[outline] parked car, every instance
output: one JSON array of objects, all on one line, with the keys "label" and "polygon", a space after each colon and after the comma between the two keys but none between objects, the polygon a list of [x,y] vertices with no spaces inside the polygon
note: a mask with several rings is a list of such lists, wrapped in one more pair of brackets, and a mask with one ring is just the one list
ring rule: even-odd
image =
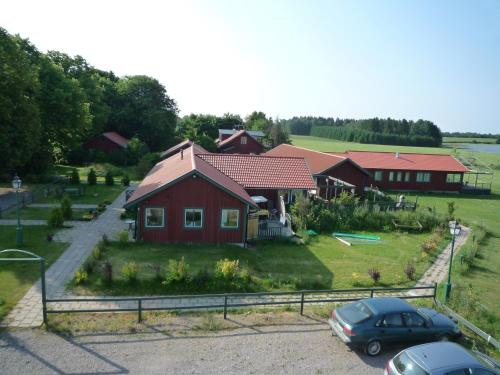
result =
[{"label": "parked car", "polygon": [[438,340],[445,341],[458,337],[462,334],[456,323],[446,316],[428,308],[417,308],[402,299],[391,297],[365,299],[350,303],[332,311],[329,323],[333,331],[346,345],[363,348],[368,355],[377,356],[385,346],[397,344],[425,342]]},{"label": "parked car", "polygon": [[495,360],[479,352],[470,352],[459,345],[451,342],[445,343],[434,343],[419,345],[403,350],[387,363],[384,373],[386,375],[500,375],[500,364]]}]

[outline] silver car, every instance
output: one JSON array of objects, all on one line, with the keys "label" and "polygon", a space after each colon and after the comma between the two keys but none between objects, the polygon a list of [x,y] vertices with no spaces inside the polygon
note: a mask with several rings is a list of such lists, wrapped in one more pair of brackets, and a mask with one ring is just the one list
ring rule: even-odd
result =
[{"label": "silver car", "polygon": [[491,358],[479,352],[470,352],[458,344],[450,342],[438,342],[429,344],[419,345],[403,350],[387,363],[384,373],[386,375],[500,375],[500,364]]}]

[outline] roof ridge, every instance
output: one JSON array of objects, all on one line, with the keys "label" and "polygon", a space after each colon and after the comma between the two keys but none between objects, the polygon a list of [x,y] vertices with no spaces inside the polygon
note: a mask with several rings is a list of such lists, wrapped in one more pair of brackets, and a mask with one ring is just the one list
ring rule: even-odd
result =
[{"label": "roof ridge", "polygon": [[240,157],[247,157],[268,158],[279,158],[298,159],[305,159],[304,157],[298,156],[289,156],[269,155],[261,154],[257,155],[251,154],[226,153],[212,153],[208,152],[206,153],[199,153],[196,155],[207,155],[221,157],[235,156]]},{"label": "roof ridge", "polygon": [[[453,157],[454,156],[450,154],[436,153],[429,153],[411,152],[391,151],[380,151],[360,150],[347,150],[343,152],[346,153],[353,152],[374,153],[395,154],[395,153],[413,155],[420,155],[441,156],[449,156]],[[330,151],[334,153],[337,151]]]},{"label": "roof ridge", "polygon": [[[312,150],[307,148],[289,144],[281,144],[283,145],[292,147],[320,154],[325,155],[330,157],[334,157],[338,158],[347,159],[347,157],[345,157],[337,155],[329,154],[329,153],[324,151]],[[278,147],[282,145],[277,146]]]}]

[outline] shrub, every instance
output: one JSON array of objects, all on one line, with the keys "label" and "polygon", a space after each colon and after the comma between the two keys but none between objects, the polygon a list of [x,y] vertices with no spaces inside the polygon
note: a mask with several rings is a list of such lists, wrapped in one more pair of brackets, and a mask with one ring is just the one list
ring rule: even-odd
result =
[{"label": "shrub", "polygon": [[180,283],[186,283],[190,281],[191,277],[189,271],[189,265],[185,261],[183,256],[179,261],[174,260],[170,260],[168,264],[165,280],[165,284]]},{"label": "shrub", "polygon": [[111,186],[114,185],[114,181],[113,174],[112,175],[111,171],[108,171],[105,176],[105,183],[107,186]]},{"label": "shrub", "polygon": [[93,250],[92,253],[92,258],[96,260],[98,260],[102,259],[103,253],[103,252],[100,246],[96,246]]},{"label": "shrub", "polygon": [[95,258],[89,258],[83,263],[82,268],[88,273],[86,274],[91,274],[94,270],[96,263],[94,259]]},{"label": "shrub", "polygon": [[108,236],[105,234],[102,235],[102,239],[101,241],[104,247],[109,245],[110,243]]},{"label": "shrub", "polygon": [[132,282],[137,280],[138,268],[137,264],[134,262],[127,262],[122,268],[122,274],[124,278],[127,282]]},{"label": "shrub", "polygon": [[162,274],[161,267],[157,264],[150,263],[146,264],[147,269],[148,268],[153,272],[154,276],[154,278],[158,280],[162,278]]},{"label": "shrub", "polygon": [[128,244],[129,240],[129,232],[125,230],[118,233],[118,240],[121,245],[125,245]]},{"label": "shrub", "polygon": [[234,260],[232,261],[226,258],[227,259],[220,260],[216,263],[215,268],[215,276],[223,278],[227,280],[232,280],[237,277],[240,270],[239,265],[239,260]]},{"label": "shrub", "polygon": [[375,284],[377,284],[379,281],[381,277],[381,273],[380,272],[377,268],[372,268],[368,270],[368,274],[372,279]]},{"label": "shrub", "polygon": [[455,203],[454,201],[449,201],[451,202],[447,202],[447,208],[448,216],[448,220],[454,220],[454,214],[456,210]]},{"label": "shrub", "polygon": [[65,194],[62,199],[60,207],[64,220],[71,220],[73,216],[72,205],[71,199],[70,199],[68,195]]},{"label": "shrub", "polygon": [[71,173],[71,174],[69,178],[71,184],[80,184],[80,177],[77,169],[75,168],[74,168]]},{"label": "shrub", "polygon": [[192,279],[193,284],[197,289],[201,289],[206,288],[210,281],[212,276],[209,271],[207,267],[204,267],[203,269],[196,273]]},{"label": "shrub", "polygon": [[87,181],[88,185],[96,185],[97,183],[97,178],[95,170],[92,168],[91,168],[87,176]]},{"label": "shrub", "polygon": [[360,277],[361,277],[359,273],[355,272],[353,272],[352,275],[352,285],[355,287],[359,287],[361,285],[360,281]]},{"label": "shrub", "polygon": [[130,180],[128,176],[129,175],[124,175],[121,180],[121,181],[124,187],[125,186],[129,186],[130,184]]},{"label": "shrub", "polygon": [[75,283],[78,285],[80,285],[84,283],[88,280],[88,273],[82,268],[80,268],[75,274]]},{"label": "shrub", "polygon": [[106,260],[103,264],[102,269],[103,267],[103,274],[102,274],[104,282],[108,283],[108,284],[112,282],[113,278],[113,267],[112,263],[108,260]]},{"label": "shrub", "polygon": [[411,262],[409,262],[405,265],[404,270],[404,272],[408,280],[414,280],[416,271],[415,265]]},{"label": "shrub", "polygon": [[64,218],[62,212],[60,208],[53,208],[51,212],[48,220],[47,221],[48,226],[52,228],[59,228],[63,227],[64,222]]}]

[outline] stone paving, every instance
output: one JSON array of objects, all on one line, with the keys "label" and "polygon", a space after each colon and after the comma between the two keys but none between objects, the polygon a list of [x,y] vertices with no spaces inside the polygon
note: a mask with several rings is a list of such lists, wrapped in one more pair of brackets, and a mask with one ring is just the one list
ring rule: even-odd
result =
[{"label": "stone paving", "polygon": [[[56,239],[64,241],[71,241],[71,245],[62,255],[46,272],[46,288],[48,298],[61,298],[65,293],[66,285],[73,277],[75,272],[90,254],[97,243],[105,233],[109,238],[114,238],[118,232],[127,229],[127,224],[118,217],[125,200],[125,190],[96,220],[89,222],[74,222],[71,229],[64,230],[57,234]],[[15,327],[29,327],[40,326],[42,322],[41,287],[40,279],[17,304],[0,325]],[[47,224],[43,220],[43,225]]]}]

